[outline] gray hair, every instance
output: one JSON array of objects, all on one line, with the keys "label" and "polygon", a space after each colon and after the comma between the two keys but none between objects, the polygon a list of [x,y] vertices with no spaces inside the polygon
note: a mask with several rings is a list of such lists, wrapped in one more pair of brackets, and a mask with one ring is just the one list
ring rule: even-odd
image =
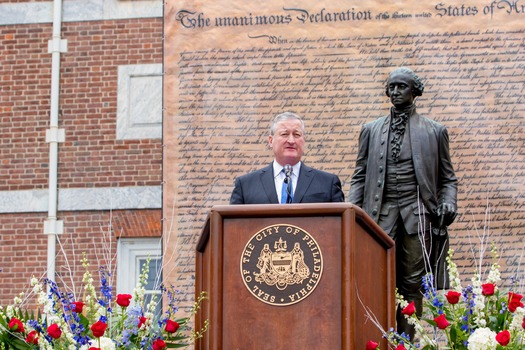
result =
[{"label": "gray hair", "polygon": [[292,119],[300,121],[303,134],[305,133],[305,126],[304,122],[300,116],[294,113],[290,112],[283,112],[285,113],[278,114],[273,120],[270,129],[270,135],[274,135],[276,130],[276,126],[279,122],[287,120],[292,120]]},{"label": "gray hair", "polygon": [[422,96],[424,89],[424,85],[421,80],[414,71],[407,67],[400,67],[390,72],[389,77],[386,82],[385,91],[387,96],[390,97],[389,90],[388,85],[389,87],[390,76],[391,76],[395,73],[402,73],[406,74],[412,79],[413,85],[413,95],[416,96]]}]

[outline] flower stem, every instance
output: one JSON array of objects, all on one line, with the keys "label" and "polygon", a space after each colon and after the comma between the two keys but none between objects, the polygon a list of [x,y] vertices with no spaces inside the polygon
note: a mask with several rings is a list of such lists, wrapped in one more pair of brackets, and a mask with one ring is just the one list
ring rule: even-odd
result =
[{"label": "flower stem", "polygon": [[453,350],[454,350],[454,345],[452,341],[450,336],[450,332],[447,330],[445,330],[445,331],[447,338],[449,346],[450,344],[450,349]]}]

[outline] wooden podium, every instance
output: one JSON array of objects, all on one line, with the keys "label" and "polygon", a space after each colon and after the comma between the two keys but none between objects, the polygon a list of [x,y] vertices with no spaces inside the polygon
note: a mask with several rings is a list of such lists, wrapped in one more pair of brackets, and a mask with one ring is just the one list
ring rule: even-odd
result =
[{"label": "wooden podium", "polygon": [[213,206],[198,243],[196,261],[196,294],[206,290],[210,298],[205,302],[195,319],[197,330],[207,318],[210,324],[209,330],[195,345],[196,349],[217,350],[314,349],[319,350],[350,349],[364,349],[368,340],[380,342],[382,348],[387,349],[387,344],[377,326],[367,319],[364,305],[370,310],[385,330],[395,326],[395,263],[394,242],[359,208],[349,203],[323,203],[315,204]]}]

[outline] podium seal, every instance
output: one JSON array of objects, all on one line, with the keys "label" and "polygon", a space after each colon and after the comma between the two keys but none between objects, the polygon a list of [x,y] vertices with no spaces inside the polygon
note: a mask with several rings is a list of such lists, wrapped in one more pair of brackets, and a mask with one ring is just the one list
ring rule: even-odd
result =
[{"label": "podium seal", "polygon": [[319,283],[323,269],[323,260],[320,248],[314,238],[307,232],[299,227],[286,224],[277,224],[266,227],[254,234],[245,246],[240,259],[240,271],[244,284],[253,296],[265,303],[278,306],[286,306],[300,302],[311,294]]}]

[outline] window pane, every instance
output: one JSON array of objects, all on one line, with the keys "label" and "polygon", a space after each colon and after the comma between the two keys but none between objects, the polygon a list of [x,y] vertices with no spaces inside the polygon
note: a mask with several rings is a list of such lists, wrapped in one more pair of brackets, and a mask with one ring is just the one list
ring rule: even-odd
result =
[{"label": "window pane", "polygon": [[[154,313],[156,317],[160,317],[162,313],[162,294],[160,290],[160,286],[162,279],[162,258],[150,258],[149,265],[149,271],[144,287],[146,291],[145,296],[145,305],[148,305],[154,296],[157,303],[156,308]],[[148,258],[139,258],[138,264],[141,272],[147,262]]]},{"label": "window pane", "polygon": [[[147,279],[144,288],[149,291],[160,290],[160,284],[162,280],[162,261],[161,257],[156,259],[151,259],[149,263],[149,271]],[[144,266],[148,260],[144,258],[140,258],[139,261],[140,271],[142,271]]]},{"label": "window pane", "polygon": [[146,307],[150,302],[153,296],[155,296],[155,300],[157,303],[156,308],[154,312],[155,319],[160,319],[160,318],[162,314],[162,295],[160,294],[150,294],[146,293],[144,297]]}]

